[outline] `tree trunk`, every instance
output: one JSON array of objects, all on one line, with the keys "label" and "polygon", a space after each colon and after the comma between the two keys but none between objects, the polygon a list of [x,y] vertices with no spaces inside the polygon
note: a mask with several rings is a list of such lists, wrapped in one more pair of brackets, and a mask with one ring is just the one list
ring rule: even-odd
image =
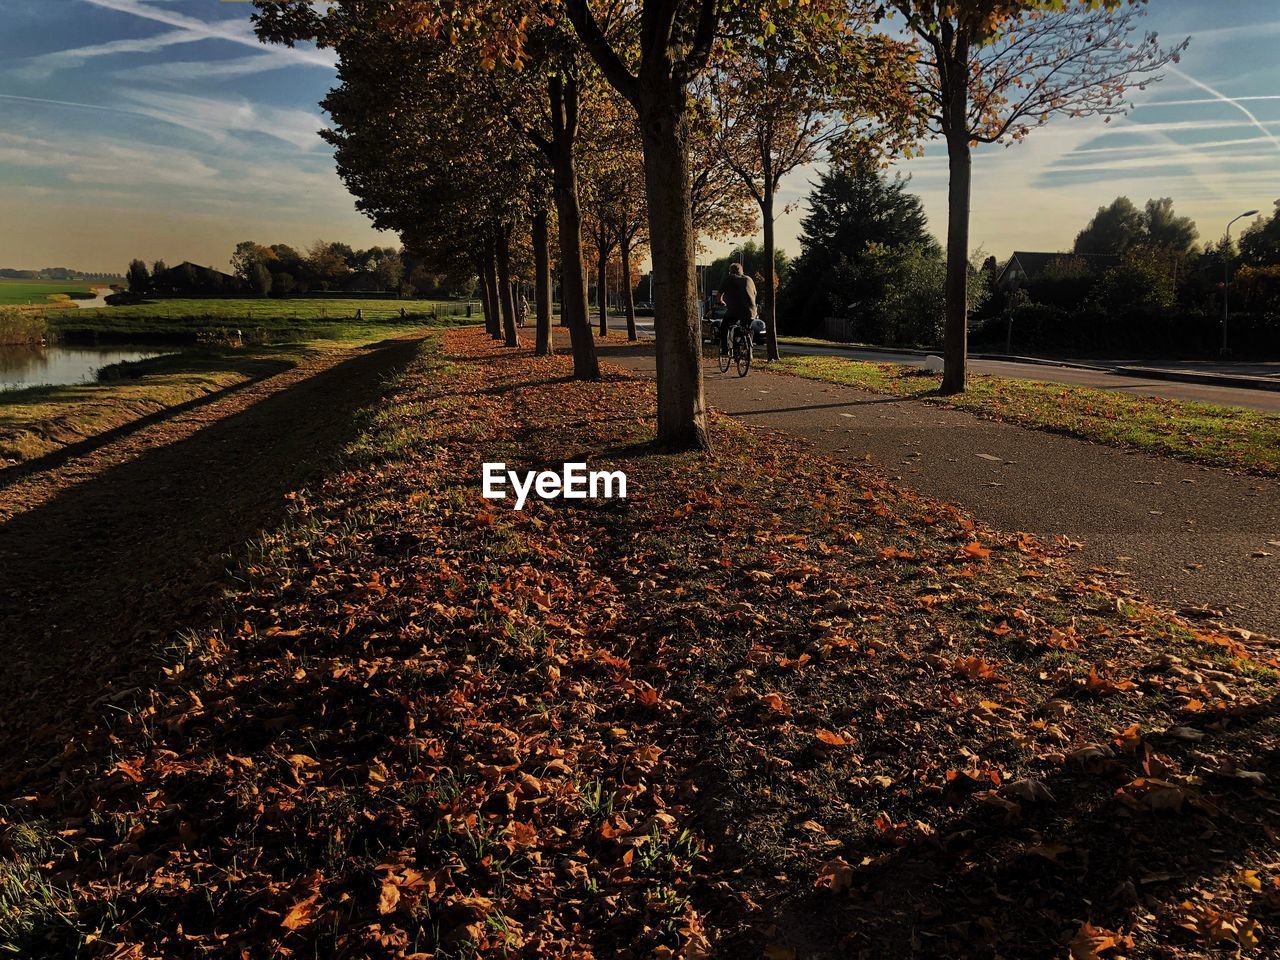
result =
[{"label": "tree trunk", "polygon": [[495,328],[496,318],[492,311],[492,302],[488,279],[489,252],[487,247],[478,257],[476,262],[479,279],[479,291],[486,333],[492,336]]},{"label": "tree trunk", "polygon": [[562,277],[562,320],[569,328],[575,380],[600,380],[600,372],[590,328],[584,263],[582,253],[582,219],[574,145],[578,99],[576,83],[553,78],[549,84],[555,136],[549,148],[552,165]]},{"label": "tree trunk", "polygon": [[776,248],[774,210],[775,195],[770,183],[772,177],[770,172],[765,179],[764,201],[761,205],[762,213],[765,268],[765,279],[762,294],[761,312],[766,326],[767,360],[776,361],[780,357],[777,341],[776,305],[777,301],[777,280],[775,266]]},{"label": "tree trunk", "polygon": [[620,253],[623,279],[625,311],[626,315],[628,341],[635,343],[638,339],[635,309],[634,292],[631,282],[631,241],[627,235],[628,226],[624,225],[622,237],[620,241]]},{"label": "tree trunk", "polygon": [[657,445],[667,451],[710,448],[703,389],[700,334],[696,309],[695,238],[692,219],[689,150],[689,119],[685,92],[674,79],[641,79],[639,104],[649,216],[654,288],[657,390]]},{"label": "tree trunk", "polygon": [[607,303],[608,295],[607,279],[608,249],[600,245],[597,266],[597,304],[599,311],[599,337],[606,337],[608,333],[608,307]]},{"label": "tree trunk", "polygon": [[944,120],[949,162],[949,207],[945,288],[944,371],[941,394],[964,393],[967,377],[967,282],[969,246],[971,188],[971,150],[968,128],[968,84],[969,80],[968,45],[957,39],[955,55],[947,65],[948,87],[944,112]]},{"label": "tree trunk", "polygon": [[498,277],[497,270],[497,242],[490,242],[486,251],[486,295],[489,302],[489,311],[492,318],[492,325],[489,332],[493,339],[499,340],[503,338],[501,326],[501,314]]},{"label": "tree trunk", "polygon": [[505,336],[505,345],[511,347],[519,347],[519,342],[517,333],[512,281],[510,270],[510,252],[511,226],[504,224],[501,229],[497,245],[497,264],[500,304]]},{"label": "tree trunk", "polygon": [[565,293],[566,285],[564,263],[558,264],[558,273],[560,293],[560,302],[559,325],[566,328],[569,326],[565,306]]},{"label": "tree trunk", "polygon": [[549,230],[548,215],[545,210],[539,210],[535,215],[533,222],[533,243],[536,277],[536,344],[535,355],[540,356],[550,356],[553,352],[551,336],[552,295],[549,250]]}]

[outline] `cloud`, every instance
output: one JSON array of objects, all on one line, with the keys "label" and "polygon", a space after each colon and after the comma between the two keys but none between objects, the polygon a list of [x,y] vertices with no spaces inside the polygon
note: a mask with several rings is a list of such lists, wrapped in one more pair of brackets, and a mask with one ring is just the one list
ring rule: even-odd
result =
[{"label": "cloud", "polygon": [[314,150],[323,144],[317,132],[327,125],[318,114],[299,108],[278,108],[254,103],[244,98],[219,99],[167,92],[163,93],[146,90],[127,90],[123,95],[132,102],[131,111],[148,117],[198,132],[224,143],[237,134],[251,133],[276,139],[305,150]]},{"label": "cloud", "polygon": [[122,70],[115,73],[115,77],[126,80],[179,84],[195,80],[223,80],[255,75],[274,70],[286,68],[293,65],[273,53],[265,53],[246,57],[214,61],[175,61],[143,65]]}]

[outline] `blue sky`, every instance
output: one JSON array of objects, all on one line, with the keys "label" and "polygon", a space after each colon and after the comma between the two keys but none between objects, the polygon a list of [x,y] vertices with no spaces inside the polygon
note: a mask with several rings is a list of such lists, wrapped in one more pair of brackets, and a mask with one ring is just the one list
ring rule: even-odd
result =
[{"label": "blue sky", "polygon": [[[319,236],[362,245],[383,241],[360,216],[335,175],[330,151],[315,133],[325,122],[317,103],[334,79],[328,52],[261,47],[251,36],[248,4],[206,0],[4,0],[5,28],[0,34],[0,190],[5,195],[6,230],[0,233],[0,266],[72,265],[86,269],[122,269],[132,256],[225,265],[233,245],[243,239],[304,245]],[[982,148],[975,160],[973,242],[1002,257],[1014,249],[1063,249],[1096,208],[1122,193],[1140,203],[1149,197],[1172,196],[1179,211],[1197,219],[1203,236],[1217,236],[1232,216],[1254,206],[1269,211],[1280,192],[1280,4],[1276,0],[1151,0],[1146,25],[1171,42],[1191,35],[1191,49],[1164,81],[1134,96],[1138,107],[1124,120],[1055,120],[1018,146]],[[923,157],[899,165],[923,197],[936,233],[945,230],[946,154],[932,145]],[[785,185],[782,200],[794,207],[779,223],[780,243],[794,253],[801,201],[813,172],[805,170]]]}]

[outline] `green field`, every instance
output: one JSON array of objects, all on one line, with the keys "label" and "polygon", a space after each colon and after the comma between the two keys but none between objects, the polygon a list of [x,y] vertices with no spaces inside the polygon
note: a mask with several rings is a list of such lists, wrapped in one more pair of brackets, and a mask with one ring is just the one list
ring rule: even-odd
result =
[{"label": "green field", "polygon": [[[356,335],[363,326],[386,322],[399,323],[402,308],[407,321],[428,322],[447,318],[466,323],[467,303],[412,300],[310,299],[280,300],[268,299],[184,299],[162,300],[135,305],[61,313],[50,317],[50,328],[57,337],[69,340],[90,338],[200,340],[220,341],[237,340],[254,343],[277,342],[299,339],[340,338]],[[472,316],[476,323],[483,319],[479,303],[473,305]]]},{"label": "green field", "polygon": [[0,305],[22,305],[31,304],[38,305],[64,301],[68,298],[84,298],[91,299],[96,295],[91,291],[92,284],[84,281],[45,281],[0,279]]}]

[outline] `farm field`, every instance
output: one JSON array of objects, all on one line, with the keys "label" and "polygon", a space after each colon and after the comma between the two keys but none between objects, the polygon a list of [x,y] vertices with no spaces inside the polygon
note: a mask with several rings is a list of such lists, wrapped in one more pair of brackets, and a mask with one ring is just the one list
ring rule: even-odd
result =
[{"label": "farm field", "polygon": [[0,305],[39,305],[80,298],[91,299],[95,296],[91,288],[98,285],[106,286],[95,282],[79,281],[0,280]]}]

